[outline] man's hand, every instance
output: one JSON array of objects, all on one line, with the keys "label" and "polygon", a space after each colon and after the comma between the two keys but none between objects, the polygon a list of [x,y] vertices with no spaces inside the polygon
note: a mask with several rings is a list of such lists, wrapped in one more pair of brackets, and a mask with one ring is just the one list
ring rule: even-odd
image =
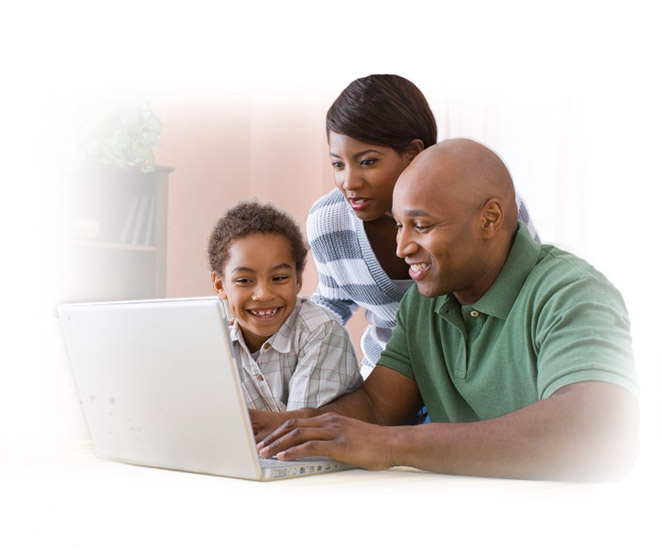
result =
[{"label": "man's hand", "polygon": [[308,416],[307,409],[302,409],[298,411],[284,412],[278,412],[253,409],[249,409],[249,414],[254,435],[257,443],[259,443],[269,434],[275,430],[290,418],[299,417],[304,417]]},{"label": "man's hand", "polygon": [[318,409],[303,409],[281,413],[250,410],[254,431],[261,456],[270,457],[275,455],[284,460],[308,456],[326,456],[367,469],[386,469],[393,465],[391,449],[403,439],[395,436],[402,430],[392,426],[409,424],[423,403],[415,381],[389,368],[378,365],[359,388]]},{"label": "man's hand", "polygon": [[301,419],[290,419],[263,440],[257,447],[261,456],[267,458],[274,456],[281,460],[286,460],[314,456],[324,456],[370,470],[381,470],[394,466],[389,452],[390,444],[396,429],[367,423],[332,413],[327,413],[313,418]]},{"label": "man's hand", "polygon": [[[400,425],[409,423],[423,404],[415,381],[391,369],[378,365],[363,384],[357,389],[318,409],[310,408],[284,412],[273,412],[257,410],[249,410],[253,431],[258,444],[278,428],[291,419],[310,419],[329,413],[336,413],[336,416],[344,418],[343,423],[352,417],[376,429],[380,425]],[[272,443],[279,435],[286,433],[280,430],[269,439]],[[357,442],[366,447],[368,440]],[[319,452],[317,456],[324,455]]]}]

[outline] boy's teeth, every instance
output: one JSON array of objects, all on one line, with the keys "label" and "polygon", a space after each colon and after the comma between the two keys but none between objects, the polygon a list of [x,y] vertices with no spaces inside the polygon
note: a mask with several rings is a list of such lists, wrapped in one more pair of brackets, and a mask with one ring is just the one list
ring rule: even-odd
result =
[{"label": "boy's teeth", "polygon": [[257,316],[267,316],[275,314],[277,310],[277,307],[276,309],[266,310],[253,310],[252,313]]}]

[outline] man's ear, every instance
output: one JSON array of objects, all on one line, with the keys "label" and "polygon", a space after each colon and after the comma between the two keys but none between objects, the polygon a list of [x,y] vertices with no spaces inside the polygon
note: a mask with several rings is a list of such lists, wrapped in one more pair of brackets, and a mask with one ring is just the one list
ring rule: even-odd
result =
[{"label": "man's ear", "polygon": [[504,220],[504,211],[500,202],[497,198],[490,198],[482,207],[480,220],[481,224],[480,228],[484,238],[489,239],[493,238],[503,224]]},{"label": "man's ear", "polygon": [[220,275],[219,276],[214,270],[211,274],[213,285],[216,293],[221,299],[225,300],[227,297],[226,293],[224,289],[223,281]]},{"label": "man's ear", "polygon": [[424,144],[422,140],[418,139],[413,139],[409,144],[404,154],[410,163],[424,148]]}]

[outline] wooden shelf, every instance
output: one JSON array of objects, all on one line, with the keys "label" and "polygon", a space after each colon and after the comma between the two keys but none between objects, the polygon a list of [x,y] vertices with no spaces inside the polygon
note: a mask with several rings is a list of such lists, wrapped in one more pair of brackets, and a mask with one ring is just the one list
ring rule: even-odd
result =
[{"label": "wooden shelf", "polygon": [[[157,167],[153,173],[143,173],[136,170],[125,170],[102,166],[87,167],[72,178],[70,207],[63,218],[65,231],[61,266],[62,302],[79,302],[160,298],[166,295],[167,222],[169,175],[173,168]],[[93,235],[80,235],[81,226],[85,232],[93,228]]]}]

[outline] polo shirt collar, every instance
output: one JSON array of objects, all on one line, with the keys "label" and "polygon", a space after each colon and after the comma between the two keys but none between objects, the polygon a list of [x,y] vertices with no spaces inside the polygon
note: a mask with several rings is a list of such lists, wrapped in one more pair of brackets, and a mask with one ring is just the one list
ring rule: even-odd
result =
[{"label": "polo shirt collar", "polygon": [[[541,245],[532,239],[524,222],[519,220],[517,232],[507,259],[501,271],[487,292],[475,303],[471,307],[479,312],[502,319],[506,318],[526,279],[538,260],[541,250]],[[435,309],[439,312],[449,302],[458,303],[453,294],[442,296]]]},{"label": "polo shirt collar", "polygon": [[494,282],[488,290],[472,307],[482,313],[503,319],[507,317],[514,302],[519,294],[524,283],[531,271],[537,263],[541,250],[541,245],[533,240],[529,233],[525,223],[520,220],[518,224],[518,229],[507,259],[501,271]]}]

